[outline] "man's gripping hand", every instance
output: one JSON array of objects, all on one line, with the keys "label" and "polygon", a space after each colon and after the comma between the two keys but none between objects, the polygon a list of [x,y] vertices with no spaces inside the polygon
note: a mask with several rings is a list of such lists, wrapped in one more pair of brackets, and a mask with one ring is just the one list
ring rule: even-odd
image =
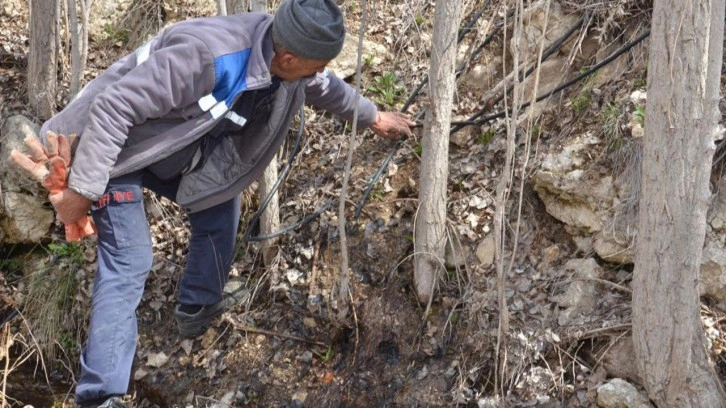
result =
[{"label": "man's gripping hand", "polygon": [[370,127],[371,130],[378,135],[386,139],[392,140],[396,140],[403,136],[411,137],[413,134],[410,128],[416,126],[416,123],[410,119],[408,115],[398,112],[378,112],[376,120]]},{"label": "man's gripping hand", "polygon": [[46,136],[46,142],[45,147],[36,136],[32,135],[25,138],[24,143],[30,153],[26,155],[14,149],[11,153],[11,157],[15,165],[30,174],[32,178],[41,183],[50,193],[49,198],[57,213],[57,219],[65,224],[66,240],[71,241],[77,241],[86,236],[96,234],[95,225],[87,215],[91,205],[91,201],[67,188],[67,181],[68,169],[71,164],[71,145],[75,136],[71,134],[70,138],[49,131]]}]

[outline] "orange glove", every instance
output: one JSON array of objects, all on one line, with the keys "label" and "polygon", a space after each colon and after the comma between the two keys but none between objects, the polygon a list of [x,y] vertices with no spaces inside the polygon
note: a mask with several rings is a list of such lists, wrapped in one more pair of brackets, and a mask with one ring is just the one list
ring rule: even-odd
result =
[{"label": "orange glove", "polygon": [[[30,135],[25,138],[24,142],[31,155],[26,155],[16,150],[11,151],[11,157],[15,165],[29,173],[31,177],[38,181],[52,194],[56,194],[67,188],[67,178],[68,168],[71,163],[71,145],[76,135],[70,135],[70,139],[49,131],[46,137],[46,146],[44,147],[36,136]],[[65,224],[66,241],[78,241],[84,237],[95,234],[96,228],[89,216],[85,216],[71,224]]]}]

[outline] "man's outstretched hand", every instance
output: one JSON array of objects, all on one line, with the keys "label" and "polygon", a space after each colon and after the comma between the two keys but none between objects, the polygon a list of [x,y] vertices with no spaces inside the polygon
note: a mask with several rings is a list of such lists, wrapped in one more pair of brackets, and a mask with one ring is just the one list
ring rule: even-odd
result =
[{"label": "man's outstretched hand", "polygon": [[397,140],[403,136],[411,137],[413,134],[410,128],[416,126],[416,123],[410,119],[408,115],[398,112],[378,112],[377,121],[370,126],[371,130],[378,135],[386,139],[393,140]]},{"label": "man's outstretched hand", "polygon": [[96,230],[92,221],[87,214],[92,202],[67,188],[67,181],[68,169],[71,163],[71,147],[73,135],[69,138],[49,131],[46,136],[46,142],[45,147],[36,136],[32,135],[25,138],[24,143],[30,153],[26,155],[14,149],[11,153],[11,157],[15,165],[30,174],[32,178],[41,183],[50,193],[49,198],[57,213],[57,219],[65,224],[66,241],[77,241],[86,236],[95,234]]}]

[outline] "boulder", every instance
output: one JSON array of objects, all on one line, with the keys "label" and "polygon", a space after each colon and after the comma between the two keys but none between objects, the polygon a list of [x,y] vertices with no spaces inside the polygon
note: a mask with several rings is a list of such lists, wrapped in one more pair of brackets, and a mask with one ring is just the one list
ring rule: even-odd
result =
[{"label": "boulder", "polygon": [[708,298],[715,302],[714,306],[723,311],[726,310],[726,250],[722,242],[717,242],[714,238],[706,241],[703,253],[700,271],[699,290],[699,294]]},{"label": "boulder", "polygon": [[[358,37],[347,34],[343,47],[339,55],[327,66],[332,71],[340,78],[346,78],[355,75],[356,71],[358,55]],[[363,43],[362,58],[362,64],[377,65],[384,61],[388,54],[386,47],[368,40],[364,39]]]},{"label": "boulder", "polygon": [[614,378],[607,383],[601,386],[597,390],[597,403],[599,407],[606,408],[653,408],[647,397],[640,393],[636,387],[624,380],[618,378]]},{"label": "boulder", "polygon": [[616,196],[616,191],[613,185],[613,178],[591,164],[593,149],[597,149],[601,142],[600,138],[588,133],[569,140],[566,145],[559,147],[557,152],[551,152],[544,160],[538,171],[534,174],[532,182],[535,190],[544,203],[548,213],[572,228],[584,234],[591,234],[603,229],[603,223],[607,218],[603,212],[612,207],[613,200]]},{"label": "boulder", "polygon": [[[555,1],[551,2],[544,0],[537,0],[530,5],[526,10],[523,17],[524,25],[524,29],[521,37],[519,37],[519,47],[512,38],[510,50],[519,48],[520,54],[520,61],[534,61],[539,51],[542,41],[544,41],[544,49],[548,47],[564,35],[578,20],[580,16],[573,14],[564,14],[559,3]],[[569,41],[562,46],[560,52],[564,55],[568,55],[578,35],[574,34],[569,37]]]},{"label": "boulder", "polygon": [[638,372],[632,336],[625,336],[617,339],[608,346],[602,357],[602,362],[603,366],[606,370],[609,377],[620,378],[642,385],[642,380]]},{"label": "boulder", "polygon": [[488,234],[478,245],[476,251],[476,255],[479,261],[482,266],[489,266],[493,264],[495,259],[495,247],[496,249],[495,239],[493,234]]},{"label": "boulder", "polygon": [[39,127],[22,115],[16,115],[7,119],[0,132],[0,239],[2,243],[12,244],[21,243],[35,243],[42,239],[48,232],[55,216],[47,203],[47,191],[25,173],[15,167],[10,157],[10,152],[14,149],[24,151],[23,141],[27,135],[37,134]]},{"label": "boulder", "polygon": [[478,62],[468,69],[461,79],[466,90],[467,89],[476,92],[485,92],[490,90],[502,76],[501,74],[502,66],[502,57],[491,52],[484,51],[478,59]]},{"label": "boulder", "polygon": [[587,259],[573,259],[568,261],[563,267],[563,271],[560,275],[564,276],[573,275],[573,281],[564,292],[552,297],[551,300],[563,309],[559,316],[558,320],[559,324],[564,326],[569,324],[575,317],[582,316],[589,314],[598,302],[598,290],[596,284],[592,279],[600,279],[603,274],[603,270],[592,257]]}]

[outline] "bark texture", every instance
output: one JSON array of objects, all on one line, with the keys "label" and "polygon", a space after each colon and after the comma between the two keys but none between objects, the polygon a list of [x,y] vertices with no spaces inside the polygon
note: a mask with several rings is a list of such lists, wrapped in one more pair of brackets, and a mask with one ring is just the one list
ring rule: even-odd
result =
[{"label": "bark texture", "polygon": [[449,131],[451,120],[451,110],[455,85],[455,60],[457,48],[457,36],[462,6],[461,1],[436,0],[435,15],[431,61],[429,70],[430,98],[432,103],[426,114],[424,126],[423,145],[420,175],[419,207],[416,218],[415,235],[414,278],[418,297],[421,302],[428,302],[433,292],[437,277],[443,268],[446,242],[446,217]]},{"label": "bark texture", "polygon": [[29,49],[27,81],[29,102],[30,106],[41,119],[46,119],[53,115],[55,107],[55,100],[57,88],[57,42],[59,13],[60,13],[58,0],[31,0],[30,5],[30,45]]},{"label": "bark texture", "polygon": [[706,229],[706,214],[710,196],[709,183],[715,139],[719,131],[719,91],[724,23],[724,1],[699,0],[695,1],[663,0],[654,3],[648,74],[648,96],[641,191],[639,209],[639,229],[633,285],[633,339],[640,373],[649,396],[659,407],[724,407],[726,395],[710,360],[700,319],[700,302],[698,294],[699,268]]},{"label": "bark texture", "polygon": [[[92,4],[92,0],[68,0],[68,6],[69,28],[71,35],[71,78],[70,91],[69,95],[71,99],[79,92],[82,86],[84,77],[87,59],[89,14]],[[76,11],[80,8],[80,15]]]},{"label": "bark texture", "polygon": [[[270,201],[260,217],[260,235],[266,235],[271,234],[280,229],[279,198],[278,193],[272,190],[279,176],[278,167],[278,157],[275,156],[259,180],[259,190],[260,200],[262,200],[270,194],[272,194]],[[264,265],[269,267],[275,264],[279,251],[278,238],[273,238],[262,241],[261,247]],[[268,11],[267,0],[255,0],[251,2],[251,11],[264,12]],[[275,268],[271,276],[272,284],[275,285],[279,283],[279,271]],[[233,13],[241,12],[244,10],[238,9],[229,9]]]}]

